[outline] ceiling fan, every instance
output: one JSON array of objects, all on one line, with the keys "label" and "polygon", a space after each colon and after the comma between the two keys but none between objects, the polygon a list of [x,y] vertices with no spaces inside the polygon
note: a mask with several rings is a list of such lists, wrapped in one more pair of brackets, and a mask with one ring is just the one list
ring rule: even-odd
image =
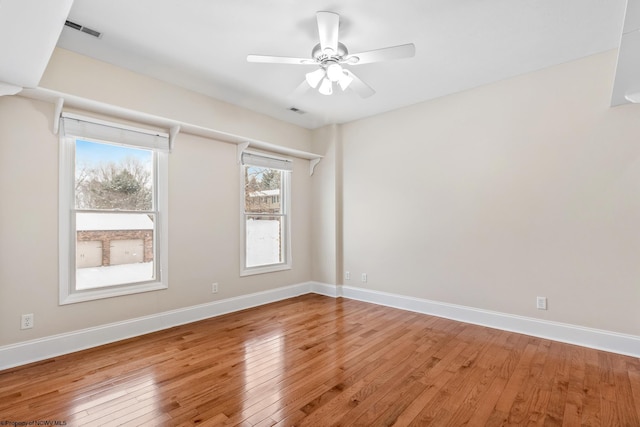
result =
[{"label": "ceiling fan", "polygon": [[319,39],[320,43],[312,49],[311,58],[303,58],[257,55],[251,54],[247,56],[247,62],[304,65],[316,65],[320,68],[306,74],[305,81],[300,86],[317,88],[322,95],[332,95],[335,82],[343,91],[350,88],[364,98],[374,95],[375,91],[345,66],[351,66],[411,57],[415,56],[415,46],[411,43],[352,54],[349,53],[347,47],[338,41],[339,23],[340,16],[336,12],[318,11],[316,15]]}]

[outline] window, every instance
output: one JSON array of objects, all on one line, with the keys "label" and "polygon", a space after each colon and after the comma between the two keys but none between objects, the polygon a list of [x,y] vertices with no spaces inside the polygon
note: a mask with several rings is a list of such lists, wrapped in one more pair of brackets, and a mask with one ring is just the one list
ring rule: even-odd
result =
[{"label": "window", "polygon": [[242,187],[241,254],[241,275],[247,275],[291,269],[290,232],[290,177],[292,169],[292,161],[271,157],[265,155],[245,152],[242,156]]},{"label": "window", "polygon": [[166,288],[167,237],[167,174],[168,136],[162,133],[129,127],[65,113],[61,119],[60,164],[60,303],[65,304]]}]

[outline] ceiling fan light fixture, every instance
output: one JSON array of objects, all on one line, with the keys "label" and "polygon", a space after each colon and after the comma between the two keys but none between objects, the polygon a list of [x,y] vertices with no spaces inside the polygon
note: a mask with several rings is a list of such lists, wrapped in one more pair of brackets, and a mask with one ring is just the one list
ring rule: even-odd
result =
[{"label": "ceiling fan light fixture", "polygon": [[326,95],[331,95],[333,92],[333,85],[332,81],[328,78],[325,77],[320,85],[319,89],[318,89],[321,94]]},{"label": "ceiling fan light fixture", "polygon": [[305,74],[305,80],[295,89],[295,94],[300,95],[310,87],[317,90],[324,95],[332,95],[334,82],[344,91],[349,88],[362,98],[367,98],[375,94],[375,90],[368,85],[355,74],[349,70],[343,67],[358,64],[367,64],[397,59],[414,57],[415,53],[415,45],[411,43],[350,54],[346,46],[339,42],[339,35],[340,15],[334,12],[324,11],[317,11],[316,15],[319,43],[312,48],[310,59],[306,58],[259,55],[251,54],[247,56],[247,62],[302,65],[315,65],[320,68]]},{"label": "ceiling fan light fixture", "polygon": [[305,77],[307,82],[312,88],[316,88],[320,82],[325,76],[326,74],[324,69],[320,68],[319,69],[313,72],[307,73]]},{"label": "ceiling fan light fixture", "polygon": [[332,82],[336,82],[340,80],[343,74],[343,69],[337,62],[333,62],[327,67],[327,71],[326,72],[327,76]]}]

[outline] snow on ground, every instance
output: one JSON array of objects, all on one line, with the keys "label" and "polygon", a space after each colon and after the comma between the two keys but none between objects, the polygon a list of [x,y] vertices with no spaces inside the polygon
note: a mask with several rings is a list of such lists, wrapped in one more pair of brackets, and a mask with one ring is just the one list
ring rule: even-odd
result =
[{"label": "snow on ground", "polygon": [[[76,269],[76,286],[77,290],[91,289],[115,285],[148,281],[153,280],[153,261],[144,263],[138,263]],[[281,262],[280,257],[279,231],[280,220],[248,220],[246,228],[247,236],[247,266],[258,266],[274,264]]]},{"label": "snow on ground", "polygon": [[247,246],[246,260],[247,266],[256,266],[274,264],[281,262],[280,257],[279,229],[280,225],[280,220],[249,220],[246,222]]},{"label": "snow on ground", "polygon": [[99,267],[85,268],[77,269],[76,274],[76,288],[79,290],[97,288],[107,286],[122,284],[148,281],[153,279],[153,262],[148,262],[144,263],[138,263]]}]

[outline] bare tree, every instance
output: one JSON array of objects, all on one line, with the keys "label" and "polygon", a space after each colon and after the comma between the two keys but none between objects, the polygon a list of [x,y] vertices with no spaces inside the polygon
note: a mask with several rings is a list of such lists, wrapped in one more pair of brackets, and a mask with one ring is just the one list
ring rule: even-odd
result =
[{"label": "bare tree", "polygon": [[105,209],[110,210],[114,209],[127,210],[152,210],[152,184],[151,171],[145,168],[136,158],[130,157],[119,163],[110,162],[101,164],[92,168],[83,165],[76,173],[76,207],[83,209]]},{"label": "bare tree", "polygon": [[274,203],[273,200],[274,195],[267,193],[267,190],[281,190],[281,178],[282,172],[278,170],[266,168],[250,166],[246,166],[244,171],[245,175],[245,208],[247,212],[265,213],[272,212],[279,209],[279,198],[280,194],[277,195],[278,201]]}]

